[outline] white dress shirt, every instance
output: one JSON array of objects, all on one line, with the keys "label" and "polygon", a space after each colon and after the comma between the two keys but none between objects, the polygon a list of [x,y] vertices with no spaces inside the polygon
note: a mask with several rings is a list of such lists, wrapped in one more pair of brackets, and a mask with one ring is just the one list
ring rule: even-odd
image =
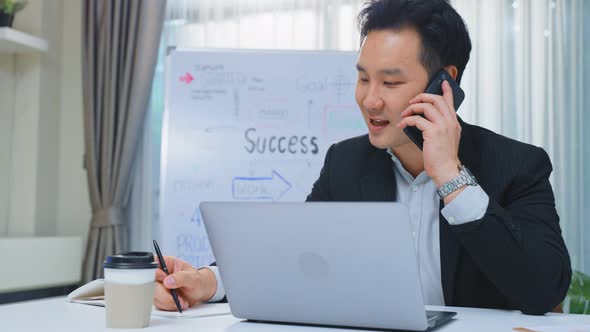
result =
[{"label": "white dress shirt", "polygon": [[[435,184],[424,170],[415,178],[404,168],[398,158],[388,150],[393,162],[396,182],[396,193],[397,201],[406,205],[409,209],[411,228],[414,241],[414,247],[417,260],[424,303],[428,305],[445,305],[444,300],[441,279],[440,242],[439,231],[439,217],[440,199],[437,193]],[[457,225],[481,219],[484,215],[489,203],[489,197],[481,187],[477,185],[467,187],[440,211],[447,221],[452,225]],[[214,272],[218,287],[216,292],[209,302],[215,302],[221,300],[226,294],[216,266],[209,267]]]},{"label": "white dress shirt", "polygon": [[429,305],[445,305],[444,301],[441,278],[440,244],[439,227],[439,210],[449,223],[457,225],[476,220],[481,219],[485,213],[490,199],[480,186],[468,186],[449,204],[440,211],[440,198],[436,192],[436,185],[424,170],[415,178],[404,168],[398,158],[388,150],[394,164],[394,170],[397,188],[396,193],[397,201],[408,206],[410,215],[410,220],[420,279],[424,304]]}]

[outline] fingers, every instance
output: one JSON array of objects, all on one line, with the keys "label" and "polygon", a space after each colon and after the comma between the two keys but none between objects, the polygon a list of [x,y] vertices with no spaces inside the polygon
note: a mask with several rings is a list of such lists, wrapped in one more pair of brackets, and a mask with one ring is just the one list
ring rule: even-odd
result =
[{"label": "fingers", "polygon": [[415,116],[410,116],[403,118],[397,126],[397,127],[402,129],[408,126],[416,126],[419,130],[424,131],[430,129],[433,124],[424,118],[418,115],[413,115]]},{"label": "fingers", "polygon": [[160,282],[164,282],[163,281],[167,276],[163,270],[159,269],[157,270],[156,271],[156,281]]},{"label": "fingers", "polygon": [[[442,85],[443,92],[443,96],[432,94],[422,93],[418,95],[409,101],[410,104],[425,103],[429,103],[435,106],[438,111],[446,117],[456,118],[456,113],[454,108],[452,95],[452,91],[448,82],[444,81]],[[444,95],[446,90],[449,90],[446,92],[446,96]],[[450,95],[450,103],[448,99]]]},{"label": "fingers", "polygon": [[[172,256],[163,256],[167,269],[171,272],[173,271],[171,271],[176,263],[176,262],[178,259]],[[157,256],[156,255],[155,260],[159,265],[161,268],[161,264]]]},{"label": "fingers", "polygon": [[409,106],[401,114],[402,118],[408,116],[415,114],[424,114],[428,120],[434,123],[440,123],[444,121],[444,117],[432,104],[428,103],[416,103],[418,104],[413,104]]},{"label": "fingers", "polygon": [[[173,256],[163,256],[166,266],[170,274],[178,271],[191,269],[193,268],[191,264],[181,259],[177,258]],[[156,256],[155,260],[160,266],[161,268],[161,265],[158,258]]]},{"label": "fingers", "polygon": [[[171,256],[163,256],[164,260],[169,273],[171,275],[178,272],[186,270],[191,271],[195,269],[188,263],[178,258]],[[163,282],[167,275],[161,268],[156,270],[156,281]],[[158,258],[156,256],[156,262],[160,263]]]},{"label": "fingers", "polygon": [[199,287],[199,281],[198,272],[195,268],[194,270],[181,271],[171,274],[165,278],[164,277],[163,284],[165,288],[172,289],[176,289],[181,287],[185,287],[189,288],[194,289]]},{"label": "fingers", "polygon": [[[158,309],[168,311],[176,311],[177,309],[170,291],[163,287],[162,284],[156,283],[156,287],[154,297],[154,304]],[[183,297],[179,295],[178,297],[182,309],[184,310],[188,309],[188,304]]]},{"label": "fingers", "polygon": [[[455,110],[454,105],[453,91],[448,81],[445,80],[442,85],[443,95],[443,99],[444,99],[446,103],[452,110]],[[452,112],[455,113],[454,111]]]}]

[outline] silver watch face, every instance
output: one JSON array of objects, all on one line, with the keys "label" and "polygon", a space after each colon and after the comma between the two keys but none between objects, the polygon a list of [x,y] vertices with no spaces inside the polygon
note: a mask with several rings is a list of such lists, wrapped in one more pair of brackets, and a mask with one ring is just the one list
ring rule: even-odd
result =
[{"label": "silver watch face", "polygon": [[460,171],[459,176],[443,185],[437,192],[442,199],[448,195],[464,185],[472,185],[474,186],[478,184],[476,179],[469,169],[461,165],[459,167]]},{"label": "silver watch face", "polygon": [[461,171],[465,173],[468,176],[474,186],[475,185],[477,184],[477,181],[475,177],[467,167],[463,166],[461,166]]}]

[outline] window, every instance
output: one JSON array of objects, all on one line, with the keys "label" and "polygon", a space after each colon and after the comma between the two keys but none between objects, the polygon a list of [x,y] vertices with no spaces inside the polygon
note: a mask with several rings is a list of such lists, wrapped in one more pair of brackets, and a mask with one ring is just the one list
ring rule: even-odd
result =
[{"label": "window", "polygon": [[[575,268],[590,272],[590,248],[583,239],[590,237],[590,227],[584,226],[590,214],[590,143],[590,115],[583,110],[590,109],[590,98],[585,95],[590,84],[590,23],[590,3],[579,0],[453,0],[453,4],[466,21],[472,38],[473,48],[462,84],[467,97],[459,112],[462,118],[470,123],[481,125],[506,136],[542,147],[549,153],[554,166],[552,181],[564,236]],[[135,187],[142,195],[134,195],[132,229],[132,248],[149,249],[150,230],[157,224],[161,114],[163,107],[163,85],[165,52],[170,47],[294,49],[323,49],[356,50],[359,45],[356,16],[364,1],[343,0],[301,1],[288,0],[208,1],[170,0],[160,50],[160,57],[154,82],[150,116],[147,123],[142,166]],[[147,226],[136,220],[153,220]]]}]

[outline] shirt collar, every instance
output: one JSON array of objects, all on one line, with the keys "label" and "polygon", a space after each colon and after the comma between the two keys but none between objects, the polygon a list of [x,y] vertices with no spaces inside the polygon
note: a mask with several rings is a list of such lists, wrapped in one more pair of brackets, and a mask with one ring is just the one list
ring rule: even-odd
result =
[{"label": "shirt collar", "polygon": [[404,168],[401,162],[389,147],[386,152],[391,156],[392,162],[393,160],[395,170],[409,183],[415,182],[418,184],[423,184],[431,180],[431,179],[425,171],[423,171],[415,178]]}]

